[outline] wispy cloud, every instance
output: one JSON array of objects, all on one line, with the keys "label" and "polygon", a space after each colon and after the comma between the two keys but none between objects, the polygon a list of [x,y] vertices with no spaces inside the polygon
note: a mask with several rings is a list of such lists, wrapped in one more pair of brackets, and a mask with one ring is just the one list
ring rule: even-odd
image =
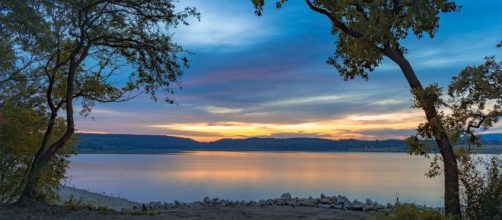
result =
[{"label": "wispy cloud", "polygon": [[373,104],[378,105],[394,105],[401,104],[405,103],[405,100],[391,99],[384,99],[382,100],[378,100],[374,102],[373,103]]},{"label": "wispy cloud", "polygon": [[354,97],[339,95],[327,95],[323,96],[310,96],[300,97],[289,99],[287,99],[272,101],[258,105],[261,107],[285,107],[292,106],[305,105],[318,104],[329,103],[333,103],[337,102],[354,98],[356,97]]},{"label": "wispy cloud", "polygon": [[240,113],[244,110],[235,108],[220,107],[211,105],[207,105],[207,106],[196,107],[198,108],[209,113],[214,114],[231,114]]},{"label": "wispy cloud", "polygon": [[240,4],[235,4],[231,5],[224,2],[215,0],[210,3],[203,1],[185,0],[179,3],[180,6],[195,6],[201,14],[201,20],[192,19],[189,26],[179,26],[175,33],[174,38],[176,41],[190,48],[210,48],[214,50],[223,49],[222,47],[229,49],[242,46],[257,44],[278,34],[277,28],[273,28],[267,20],[254,16],[249,7],[244,7]]}]

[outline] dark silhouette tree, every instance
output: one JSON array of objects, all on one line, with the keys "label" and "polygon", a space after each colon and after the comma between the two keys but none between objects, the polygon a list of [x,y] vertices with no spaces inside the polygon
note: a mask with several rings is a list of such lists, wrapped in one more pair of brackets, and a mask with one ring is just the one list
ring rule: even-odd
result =
[{"label": "dark silhouette tree", "polygon": [[[308,7],[313,11],[327,17],[332,23],[332,34],[336,36],[336,43],[335,54],[328,59],[327,63],[335,67],[345,80],[353,79],[357,77],[368,78],[368,73],[376,69],[381,63],[385,56],[398,65],[408,82],[412,92],[417,101],[416,105],[424,110],[427,122],[422,126],[435,141],[439,149],[444,162],[445,190],[444,200],[446,213],[450,215],[460,215],[459,188],[457,162],[450,138],[438,112],[439,100],[433,87],[424,88],[417,76],[412,66],[405,56],[407,49],[399,43],[411,33],[420,38],[426,35],[433,38],[439,27],[439,14],[455,11],[460,8],[452,1],[444,0],[317,0],[305,0]],[[257,15],[261,15],[266,0],[251,0],[255,6]],[[275,1],[278,8],[288,0]]]},{"label": "dark silhouette tree", "polygon": [[[173,103],[168,94],[173,93],[172,84],[179,85],[179,80],[184,66],[188,66],[188,59],[182,56],[183,48],[172,41],[172,29],[181,24],[187,24],[186,19],[192,16],[200,16],[193,7],[177,12],[172,0],[61,0],[47,1],[29,0],[23,1],[7,0],[0,3],[0,29],[9,39],[9,44],[14,56],[33,57],[23,64],[30,67],[31,71],[21,71],[13,75],[25,73],[23,77],[38,85],[41,89],[35,94],[44,98],[49,116],[41,144],[26,174],[22,192],[17,203],[23,204],[37,199],[36,184],[50,160],[71,138],[75,131],[74,112],[74,99],[82,103],[81,114],[88,114],[96,102],[111,102],[126,101],[134,97],[138,89],[142,89],[156,101],[160,90],[166,102]],[[66,125],[64,131],[53,139],[58,116],[63,111]],[[113,83],[118,75],[130,80],[122,84]],[[14,74],[1,74],[8,77]]]}]

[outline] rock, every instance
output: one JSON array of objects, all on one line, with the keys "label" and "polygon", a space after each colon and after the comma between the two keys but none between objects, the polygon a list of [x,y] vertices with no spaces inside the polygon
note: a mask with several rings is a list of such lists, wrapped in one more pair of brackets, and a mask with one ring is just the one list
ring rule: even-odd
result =
[{"label": "rock", "polygon": [[207,204],[209,204],[211,201],[210,197],[207,197],[207,196],[203,198],[203,202]]},{"label": "rock", "polygon": [[352,207],[348,208],[351,210],[358,211],[363,211],[364,209],[363,204],[359,203],[353,203]]},{"label": "rock", "polygon": [[332,203],[336,204],[337,202],[337,197],[335,196],[330,196],[332,197],[328,197],[331,201]]},{"label": "rock", "polygon": [[276,200],[275,204],[278,205],[288,205],[288,200],[283,199],[279,199],[277,200]]},{"label": "rock", "polygon": [[153,205],[155,209],[159,209],[163,208],[163,206],[162,202],[158,201],[153,204]]},{"label": "rock", "polygon": [[211,200],[211,204],[213,204],[217,205],[221,203],[222,202],[218,199],[220,198],[214,198]]},{"label": "rock", "polygon": [[342,209],[349,209],[352,205],[352,204],[349,199],[344,196],[337,196],[337,200],[336,204],[338,205],[339,203],[342,207]]},{"label": "rock", "polygon": [[318,203],[325,204],[331,204],[331,200],[329,198],[325,197],[320,199],[319,198]]},{"label": "rock", "polygon": [[288,200],[292,198],[290,193],[285,193],[283,194],[282,194],[280,198],[283,200]]},{"label": "rock", "polygon": [[337,201],[341,203],[351,203],[349,199],[347,197],[343,196],[337,196]]},{"label": "rock", "polygon": [[287,201],[288,206],[289,205],[294,207],[299,205],[298,200],[298,198],[293,198]]},{"label": "rock", "polygon": [[263,206],[265,206],[266,205],[266,201],[264,200],[259,200],[258,203],[258,205]]},{"label": "rock", "polygon": [[[160,202],[151,202],[130,207],[126,210],[143,211],[164,209],[183,208],[201,208],[208,207],[212,205],[217,206],[251,206],[255,207],[262,206],[272,206],[277,205],[294,207],[298,206],[311,207],[316,207],[326,209],[351,210],[368,212],[370,211],[391,210],[395,208],[393,204],[382,205],[368,198],[363,202],[356,200],[350,201],[347,197],[339,195],[337,196],[328,196],[321,194],[319,198],[311,198],[313,197],[304,198],[292,197],[290,193],[285,193],[280,196],[280,198],[254,201],[255,200],[243,201],[245,200],[235,201],[216,198],[205,197],[200,201],[186,203],[176,200],[172,203]],[[427,208],[424,206],[416,206],[423,210]]]},{"label": "rock", "polygon": [[170,203],[164,202],[163,204],[163,208],[166,209],[170,208],[171,204],[170,206]]},{"label": "rock", "polygon": [[299,204],[300,206],[313,207],[315,206],[315,200],[310,197],[311,198],[305,199],[301,199],[299,202]]},{"label": "rock", "polygon": [[366,204],[373,204],[372,200],[368,198],[366,200]]},{"label": "rock", "polygon": [[344,210],[344,204],[343,203],[339,203],[335,205],[334,204],[333,208],[342,210],[343,208]]},{"label": "rock", "polygon": [[265,205],[272,205],[273,204],[271,200],[265,200],[264,204],[265,202]]},{"label": "rock", "polygon": [[317,207],[319,208],[323,208],[327,209],[332,208],[332,205],[330,204],[318,204]]}]

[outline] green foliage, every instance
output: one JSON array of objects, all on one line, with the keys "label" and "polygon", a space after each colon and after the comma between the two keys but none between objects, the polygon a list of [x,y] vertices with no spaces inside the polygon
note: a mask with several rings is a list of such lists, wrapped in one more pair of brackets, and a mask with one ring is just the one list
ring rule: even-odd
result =
[{"label": "green foliage", "polygon": [[[368,78],[368,72],[372,71],[379,66],[383,58],[385,48],[392,48],[402,53],[406,53],[406,49],[398,43],[407,37],[409,32],[420,38],[426,35],[432,38],[438,30],[439,22],[439,13],[444,12],[451,12],[460,8],[454,2],[447,0],[425,0],[421,1],[413,0],[390,1],[384,0],[365,1],[349,0],[339,0],[335,1],[329,0],[306,0],[307,4],[314,10],[329,17],[333,25],[332,34],[337,36],[335,54],[327,60],[328,64],[333,65],[346,80],[358,77]],[[257,14],[261,16],[265,0],[252,0]],[[277,7],[281,7],[285,0],[276,1]]]},{"label": "green foliage", "polygon": [[496,61],[494,57],[485,57],[485,64],[474,66],[469,66],[463,69],[457,77],[454,77],[448,89],[448,94],[450,98],[450,108],[452,113],[448,120],[448,124],[450,124],[450,129],[466,137],[469,144],[475,144],[479,146],[480,142],[475,134],[476,130],[480,132],[487,130],[498,122],[500,116],[502,116],[502,61]]},{"label": "green foliage", "polygon": [[418,209],[415,205],[411,204],[396,204],[395,210],[391,213],[389,213],[378,216],[378,219],[385,220],[442,220],[451,219],[444,216],[441,212],[434,210],[427,210]]},{"label": "green foliage", "polygon": [[69,199],[62,204],[62,206],[72,210],[84,210],[95,211],[108,212],[112,210],[109,207],[101,205],[96,205],[89,201],[85,201],[81,199],[76,199],[72,194]]},{"label": "green foliage", "polygon": [[[417,108],[423,108],[422,103],[427,103],[422,99],[430,99],[436,109],[441,110],[434,120],[420,124],[417,129],[417,134],[411,137],[407,143],[410,147],[411,153],[419,149],[420,141],[429,140],[435,137],[434,131],[432,123],[439,123],[443,125],[447,131],[449,139],[453,144],[458,143],[459,139],[464,139],[469,145],[474,144],[480,147],[481,143],[477,134],[487,130],[493,126],[499,119],[502,114],[502,62],[496,61],[494,57],[487,57],[484,64],[475,66],[469,66],[463,69],[456,78],[455,76],[448,87],[448,97],[443,97],[442,88],[435,84],[425,88],[423,92],[414,91],[414,95],[415,99],[412,107]],[[428,153],[422,151],[421,154]]]},{"label": "green foliage", "polygon": [[409,151],[410,155],[418,155],[428,157],[428,153],[432,152],[431,151],[431,147],[429,143],[430,142],[419,140],[419,139],[417,135],[413,135],[411,136],[405,140],[406,145],[409,147]]},{"label": "green foliage", "polygon": [[[457,77],[453,77],[452,81],[448,87],[447,97],[443,96],[442,88],[435,84],[425,88],[423,91],[413,91],[415,99],[412,107],[417,108],[423,108],[422,103],[432,103],[436,109],[440,109],[435,119],[418,125],[416,134],[408,138],[406,142],[410,149],[410,153],[420,155],[427,155],[431,148],[427,146],[428,141],[435,137],[434,131],[432,123],[438,123],[443,125],[447,131],[448,137],[452,144],[456,144],[462,139],[470,145],[474,144],[481,147],[481,142],[477,134],[487,130],[493,126],[499,119],[502,114],[502,62],[496,61],[494,57],[487,57],[484,64],[464,68]],[[427,99],[432,100],[429,102],[422,100]]]},{"label": "green foliage", "polygon": [[[34,156],[38,150],[43,137],[43,131],[46,126],[46,117],[45,113],[26,105],[22,103],[9,103],[0,108],[0,203],[8,203],[13,201],[19,196],[23,180]],[[49,202],[54,201],[57,197],[57,188],[65,175],[65,170],[68,166],[68,157],[75,151],[74,144],[74,140],[72,140],[61,149],[49,163],[48,167],[44,170],[37,185],[37,191],[41,192],[39,199]],[[65,122],[59,119],[57,122],[55,135],[62,133],[65,128]]]},{"label": "green foliage", "polygon": [[471,219],[502,219],[502,157],[498,155],[493,155],[486,159],[479,156],[476,158],[467,151],[466,150],[462,150],[457,153],[459,163],[459,177],[462,188],[462,195],[465,206],[465,214]]}]

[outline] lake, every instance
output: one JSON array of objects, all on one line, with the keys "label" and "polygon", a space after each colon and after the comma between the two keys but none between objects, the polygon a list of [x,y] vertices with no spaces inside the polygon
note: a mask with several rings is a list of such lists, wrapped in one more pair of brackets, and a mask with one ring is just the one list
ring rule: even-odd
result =
[{"label": "lake", "polygon": [[161,201],[171,202],[178,200],[187,202],[199,200],[206,196],[235,200],[254,200],[275,198],[286,192],[299,197],[318,196],[322,193],[329,195],[344,195],[351,199],[363,200],[370,198],[381,203],[393,203],[397,197],[402,201],[431,206],[442,206],[443,186],[441,177],[431,179],[424,176],[429,166],[430,160],[422,157],[410,156],[405,153],[358,153],[256,152],[227,152],[199,151],[182,153],[155,155],[123,154],[83,154],[72,157],[68,175],[70,179],[68,185],[94,192],[117,196],[138,202]]}]

